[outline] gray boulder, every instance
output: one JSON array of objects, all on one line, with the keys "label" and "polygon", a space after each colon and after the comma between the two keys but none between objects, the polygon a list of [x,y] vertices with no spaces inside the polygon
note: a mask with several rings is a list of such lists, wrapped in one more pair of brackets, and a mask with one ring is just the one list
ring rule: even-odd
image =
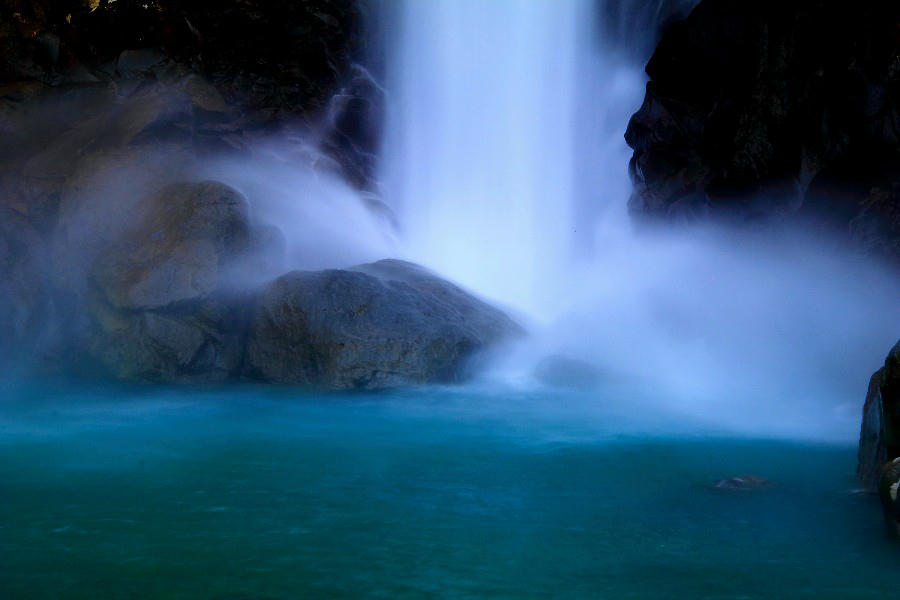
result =
[{"label": "gray boulder", "polygon": [[148,199],[136,223],[95,261],[89,275],[88,310],[90,317],[88,345],[94,357],[116,377],[133,380],[162,381],[214,381],[226,379],[237,369],[241,359],[242,327],[246,304],[232,282],[236,270],[253,246],[247,201],[237,192],[219,182],[175,183]]},{"label": "gray boulder", "polygon": [[278,278],[263,289],[252,313],[244,372],[249,378],[272,382],[303,384],[335,389],[371,389],[413,384],[458,382],[468,376],[479,353],[521,334],[522,329],[502,312],[419,266],[398,260],[384,260],[350,269],[312,272],[295,271]]},{"label": "gray boulder", "polygon": [[900,458],[895,458],[883,466],[878,484],[878,491],[884,515],[886,528],[889,535],[900,538]]}]

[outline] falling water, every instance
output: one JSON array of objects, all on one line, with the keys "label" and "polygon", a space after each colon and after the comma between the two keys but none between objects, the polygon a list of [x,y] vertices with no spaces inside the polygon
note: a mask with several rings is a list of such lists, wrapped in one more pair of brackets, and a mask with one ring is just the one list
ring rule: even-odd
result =
[{"label": "falling water", "polygon": [[900,332],[897,282],[869,258],[862,258],[835,244],[790,231],[763,234],[670,226],[665,232],[636,232],[626,214],[629,185],[626,172],[629,151],[622,139],[629,115],[640,106],[645,78],[641,67],[664,15],[689,8],[690,2],[653,2],[518,0],[410,0],[389,5],[388,25],[390,114],[381,165],[386,197],[398,216],[403,254],[531,318],[531,342],[502,369],[505,377],[526,378],[543,356],[560,353],[586,360],[613,376],[641,381],[681,410],[743,429],[798,435],[854,435],[866,380]]},{"label": "falling water", "polygon": [[390,197],[396,207],[411,256],[491,297],[513,300],[521,306],[532,307],[570,248],[569,236],[573,226],[572,198],[575,190],[574,139],[577,103],[578,57],[589,37],[590,1],[580,0],[568,2],[501,0],[490,2],[442,0],[403,3],[390,85],[396,96],[391,117],[385,178]]}]

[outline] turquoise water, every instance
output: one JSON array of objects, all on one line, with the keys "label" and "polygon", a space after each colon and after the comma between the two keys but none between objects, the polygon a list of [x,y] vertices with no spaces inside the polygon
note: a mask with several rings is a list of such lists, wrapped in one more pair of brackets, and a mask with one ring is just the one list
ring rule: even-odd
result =
[{"label": "turquoise water", "polygon": [[[8,388],[0,419],[0,598],[189,598],[218,599],[486,597],[515,598],[884,598],[894,594],[900,547],[885,539],[875,498],[851,493],[856,450],[851,443],[802,443],[737,436],[655,411],[652,417],[631,404],[603,396],[472,388],[364,395],[299,395],[291,390],[236,387],[225,389],[94,388],[46,385]],[[777,485],[753,492],[727,492],[709,488],[714,480],[749,472],[770,477]]]}]

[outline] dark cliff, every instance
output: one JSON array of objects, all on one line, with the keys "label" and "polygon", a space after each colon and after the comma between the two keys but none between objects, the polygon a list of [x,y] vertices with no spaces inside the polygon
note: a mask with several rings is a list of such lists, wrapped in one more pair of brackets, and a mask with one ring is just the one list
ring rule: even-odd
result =
[{"label": "dark cliff", "polygon": [[900,262],[900,3],[875,1],[847,4],[819,0],[777,1],[703,0],[686,19],[670,24],[646,68],[650,79],[643,104],[628,125],[626,140],[635,151],[629,169],[635,188],[629,206],[635,217],[652,220],[715,219],[768,222],[798,219],[833,228],[873,252]]}]

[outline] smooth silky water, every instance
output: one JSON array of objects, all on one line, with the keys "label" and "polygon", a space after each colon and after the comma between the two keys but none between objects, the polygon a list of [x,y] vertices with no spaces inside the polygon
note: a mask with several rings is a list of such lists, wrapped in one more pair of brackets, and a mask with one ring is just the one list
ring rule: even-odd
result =
[{"label": "smooth silky water", "polygon": [[[881,598],[893,592],[900,549],[884,538],[875,498],[854,493],[855,450],[851,441],[797,442],[737,435],[710,424],[668,413],[644,391],[618,385],[590,392],[526,391],[486,384],[456,389],[431,388],[379,394],[303,395],[291,390],[243,386],[203,389],[81,387],[45,383],[6,389],[0,431],[0,598],[304,598],[308,597]],[[715,480],[745,473],[763,474],[775,483],[768,490],[732,491],[712,488]]]}]

